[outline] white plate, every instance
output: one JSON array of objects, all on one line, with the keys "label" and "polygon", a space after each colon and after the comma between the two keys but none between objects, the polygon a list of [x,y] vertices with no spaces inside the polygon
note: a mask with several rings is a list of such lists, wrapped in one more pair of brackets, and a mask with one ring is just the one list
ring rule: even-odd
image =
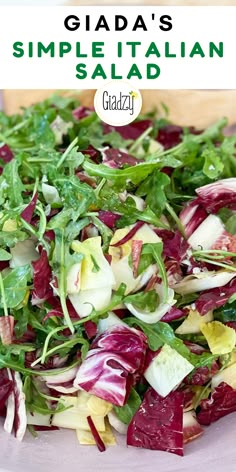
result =
[{"label": "white plate", "polygon": [[208,472],[236,472],[236,450],[235,446],[236,430],[236,414],[232,414],[215,423],[206,429],[203,436],[189,444],[185,448],[185,454],[183,458],[175,455],[162,452],[125,447],[123,436],[118,438],[119,445],[108,448],[106,452],[101,453],[93,446],[79,446],[76,437],[75,432],[62,430],[53,432],[40,432],[36,440],[28,434],[21,444],[14,437],[7,434],[0,427],[0,472],[7,472],[130,472],[193,472],[197,471]]}]

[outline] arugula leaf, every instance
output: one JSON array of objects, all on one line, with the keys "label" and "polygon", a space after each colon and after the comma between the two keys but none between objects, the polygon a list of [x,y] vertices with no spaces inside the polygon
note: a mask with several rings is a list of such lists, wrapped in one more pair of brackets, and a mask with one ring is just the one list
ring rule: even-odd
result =
[{"label": "arugula leaf", "polygon": [[207,148],[203,150],[202,156],[205,160],[203,168],[203,173],[212,180],[217,178],[222,172],[224,168],[224,165],[217,151],[217,149],[212,146]]},{"label": "arugula leaf", "polygon": [[[18,306],[24,299],[29,289],[27,286],[27,282],[31,276],[31,268],[29,264],[24,266],[18,267],[9,271],[3,278],[3,283],[4,287],[5,297],[6,304],[8,308],[14,308]],[[3,307],[3,301],[1,297],[0,306]]]},{"label": "arugula leaf", "polygon": [[155,290],[151,290],[147,292],[140,292],[130,295],[126,296],[123,301],[125,303],[130,303],[134,305],[138,308],[145,311],[150,312],[154,312],[156,309],[158,305],[159,299],[158,295]]},{"label": "arugula leaf", "polygon": [[18,171],[20,164],[17,159],[13,159],[5,165],[2,175],[0,178],[0,186],[1,190],[0,197],[0,203],[3,204],[5,199],[7,199],[9,203],[10,208],[14,208],[13,209],[23,203],[22,193],[24,190],[24,186],[20,178]]},{"label": "arugula leaf", "polygon": [[106,187],[101,190],[97,203],[98,207],[103,210],[107,210],[115,212],[121,214],[121,218],[116,222],[116,227],[119,228],[135,223],[138,220],[143,221],[147,223],[152,224],[157,227],[164,228],[168,228],[156,215],[148,206],[142,211],[139,211],[136,207],[134,200],[130,197],[127,198],[125,202],[121,202],[117,194],[113,190]]},{"label": "arugula leaf", "polygon": [[88,210],[91,205],[96,203],[96,197],[93,189],[89,185],[85,183],[81,183],[79,179],[75,176],[71,176],[70,179],[61,177],[56,179],[54,183],[59,192],[59,194],[65,208],[73,209],[77,213],[83,214]]},{"label": "arugula leaf", "polygon": [[129,180],[134,184],[139,184],[143,180],[156,169],[160,169],[166,166],[172,167],[174,168],[180,166],[180,161],[179,161],[173,157],[167,156],[166,158],[165,156],[161,157],[153,156],[153,159],[148,162],[140,163],[135,166],[129,167],[129,166],[122,169],[116,169],[110,168],[103,164],[95,164],[89,161],[85,161],[83,165],[84,170],[90,175],[102,177],[113,181],[120,186],[124,185]]},{"label": "arugula leaf", "polygon": [[93,223],[97,228],[102,237],[103,244],[102,248],[105,253],[108,249],[110,241],[113,235],[113,233],[100,219],[95,216],[91,215],[91,219]]},{"label": "arugula leaf", "polygon": [[165,174],[159,171],[155,170],[154,172],[141,183],[136,192],[136,195],[141,196],[146,196],[146,203],[150,208],[157,216],[161,216],[162,213],[165,208],[166,203],[167,199],[164,189],[170,182],[170,178]]},{"label": "arugula leaf", "polygon": [[164,295],[163,303],[165,303],[167,299],[168,293],[168,283],[166,271],[164,262],[162,258],[163,246],[163,242],[158,242],[160,243],[148,243],[143,245],[141,254],[144,255],[152,255],[154,260],[156,263],[159,269],[159,273],[163,283]]},{"label": "arugula leaf", "polygon": [[0,261],[9,261],[12,257],[12,256],[9,252],[4,249],[0,248]]},{"label": "arugula leaf", "polygon": [[236,320],[236,300],[231,303],[227,303],[223,306],[215,310],[214,311],[214,319],[219,321],[223,323],[230,322],[235,322]]},{"label": "arugula leaf", "polygon": [[123,423],[128,425],[137,411],[140,406],[142,401],[139,395],[134,388],[132,388],[126,404],[121,407],[114,406],[114,410],[117,416]]}]

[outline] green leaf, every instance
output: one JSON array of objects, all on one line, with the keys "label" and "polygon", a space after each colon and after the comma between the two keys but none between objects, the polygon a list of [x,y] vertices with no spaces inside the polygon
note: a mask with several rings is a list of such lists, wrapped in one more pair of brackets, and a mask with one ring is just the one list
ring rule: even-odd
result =
[{"label": "green leaf", "polygon": [[236,320],[236,300],[231,303],[228,303],[221,307],[215,310],[214,311],[214,319],[219,321],[223,323],[230,322],[235,322]]},{"label": "green leaf", "polygon": [[81,183],[79,179],[75,176],[71,176],[69,179],[63,177],[56,179],[54,183],[59,192],[59,194],[64,206],[64,208],[73,209],[78,216],[79,211],[81,215],[86,212],[90,206],[92,204],[96,202],[96,197],[94,191],[90,186],[85,183]]},{"label": "green leaf", "polygon": [[124,422],[123,423],[128,425],[131,421],[135,414],[139,408],[142,402],[140,397],[134,388],[132,388],[128,399],[125,405],[121,407],[114,406],[114,410],[115,412],[120,421]]},{"label": "green leaf", "polygon": [[[31,274],[31,268],[29,264],[24,266],[18,267],[9,271],[3,278],[3,283],[4,287],[6,304],[8,308],[14,308],[21,303],[24,299],[26,295],[28,290],[27,283]],[[0,300],[0,306],[3,307],[2,299]]]},{"label": "green leaf", "polygon": [[15,230],[17,231],[0,231],[0,245],[3,246],[13,247],[19,241],[23,241],[28,238],[28,236],[26,232],[19,230]]},{"label": "green leaf", "polygon": [[216,149],[217,148],[211,147],[213,148],[207,148],[203,151],[202,156],[205,160],[203,168],[203,173],[208,177],[211,179],[216,179],[222,172],[224,168],[224,165]]},{"label": "green leaf", "polygon": [[151,210],[154,211],[157,216],[161,216],[164,209],[167,201],[164,189],[170,183],[170,179],[167,175],[163,173],[155,170],[152,174],[143,181],[136,192],[136,195],[141,196],[146,196],[146,204],[148,204]]},{"label": "green leaf", "polygon": [[126,167],[123,169],[116,169],[110,168],[103,164],[98,165],[93,163],[89,161],[85,161],[83,165],[84,170],[90,175],[98,176],[106,179],[111,180],[121,185],[125,183],[129,180],[134,184],[138,184],[154,171],[155,169],[159,169],[166,166],[172,167],[174,168],[179,166],[181,162],[172,157],[165,156],[155,157],[154,155],[153,161],[138,164],[135,166],[130,167]]},{"label": "green leaf", "polygon": [[112,238],[113,234],[112,230],[105,225],[100,219],[95,216],[91,215],[91,219],[93,223],[97,228],[102,237],[103,245],[102,247],[105,254],[107,252],[111,238]]},{"label": "green leaf", "polygon": [[149,312],[154,312],[157,308],[159,300],[159,298],[155,290],[149,290],[151,291],[143,292],[139,292],[125,297],[124,300],[125,303],[130,303],[132,304],[139,309]]},{"label": "green leaf", "polygon": [[18,171],[20,164],[17,159],[12,159],[9,163],[5,165],[2,175],[0,178],[0,189],[1,187],[0,197],[1,203],[3,203],[3,198],[8,199],[10,207],[14,209],[16,207],[23,203],[22,193],[24,190],[24,186],[20,178]]},{"label": "green leaf", "polygon": [[168,293],[168,283],[166,271],[164,262],[162,256],[163,246],[163,242],[158,242],[160,243],[148,243],[143,245],[141,254],[144,255],[151,254],[153,257],[159,269],[159,274],[162,279],[164,292],[164,298],[163,302],[164,304],[167,299]]},{"label": "green leaf", "polygon": [[102,189],[99,196],[97,204],[100,209],[115,212],[121,214],[121,218],[116,222],[116,227],[119,228],[135,223],[138,220],[140,220],[153,225],[157,227],[164,228],[168,228],[156,215],[148,206],[142,211],[137,210],[134,200],[130,197],[127,198],[125,202],[121,202],[117,194],[111,188],[107,188]]},{"label": "green leaf", "polygon": [[0,261],[9,261],[12,257],[12,256],[9,252],[4,249],[0,248]]}]

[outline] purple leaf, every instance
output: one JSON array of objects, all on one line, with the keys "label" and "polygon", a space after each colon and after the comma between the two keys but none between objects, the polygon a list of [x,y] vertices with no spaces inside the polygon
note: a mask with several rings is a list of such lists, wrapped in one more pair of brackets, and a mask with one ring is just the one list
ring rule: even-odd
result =
[{"label": "purple leaf", "polygon": [[80,120],[90,115],[94,110],[95,109],[83,106],[80,106],[74,110],[73,111],[72,113],[74,118],[78,120]]},{"label": "purple leaf", "polygon": [[0,317],[0,334],[1,340],[3,345],[8,345],[12,344],[13,337],[14,323],[14,317],[10,315],[6,316],[4,316]]},{"label": "purple leaf", "polygon": [[142,250],[143,242],[142,240],[134,240],[132,241],[132,245],[131,252],[132,258],[133,274],[135,278],[138,276],[138,270],[141,254]]},{"label": "purple leaf", "polygon": [[125,326],[116,326],[103,333],[94,340],[86,357],[79,369],[77,376],[74,383],[75,387],[81,387],[86,391],[114,404],[120,406],[124,404],[129,394],[133,381],[133,375],[138,372],[142,371],[144,364],[144,360],[146,348],[146,338],[143,333]]},{"label": "purple leaf", "polygon": [[187,250],[189,246],[188,242],[186,241],[178,230],[174,232],[175,231],[173,231],[159,229],[154,231],[158,234],[157,235],[161,237],[163,241],[163,255],[168,258],[172,259],[178,262],[180,262],[185,258]]},{"label": "purple leaf", "polygon": [[158,142],[164,146],[164,149],[168,149],[173,147],[180,143],[182,139],[183,129],[182,127],[174,125],[166,125],[166,126],[160,129],[159,130],[156,139]]},{"label": "purple leaf", "polygon": [[99,210],[98,218],[107,226],[111,229],[113,229],[116,223],[116,221],[120,219],[121,215],[116,214],[110,211],[105,211],[101,210],[100,212]]},{"label": "purple leaf", "polygon": [[109,167],[114,168],[123,168],[124,165],[134,166],[141,162],[141,159],[138,159],[128,154],[117,149],[111,148],[109,148],[102,151],[103,161],[103,163]]},{"label": "purple leaf", "polygon": [[13,159],[14,155],[13,153],[7,144],[4,144],[4,145],[0,147],[0,159],[2,159],[5,164],[9,162]]},{"label": "purple leaf", "polygon": [[230,297],[235,294],[236,290],[236,279],[232,279],[229,283],[222,287],[218,287],[210,290],[204,291],[195,302],[196,306],[196,310],[202,315],[205,315],[208,311],[213,310],[222,306],[227,303]]},{"label": "purple leaf", "polygon": [[207,211],[215,213],[221,208],[236,203],[236,178],[229,178],[225,179],[197,188],[196,192],[198,196],[198,200]]},{"label": "purple leaf", "polygon": [[10,394],[12,393],[13,389],[13,381],[9,379],[7,372],[7,369],[3,368],[4,369],[0,369],[0,410],[4,409],[5,405],[6,402]]},{"label": "purple leaf", "polygon": [[212,393],[211,398],[206,400],[202,400],[200,404],[200,411],[197,416],[199,423],[203,425],[209,425],[213,422],[235,411],[236,411],[236,391],[232,387],[225,383],[221,382]]},{"label": "purple leaf", "polygon": [[38,196],[38,192],[36,192],[34,196],[32,198],[30,202],[26,208],[25,208],[21,214],[21,216],[26,222],[30,224],[32,219],[35,208],[37,202]]},{"label": "purple leaf", "polygon": [[133,238],[133,237],[136,233],[144,224],[144,222],[142,221],[138,221],[127,234],[126,236],[125,236],[120,240],[114,244],[110,245],[113,247],[118,247],[124,244],[129,241],[129,240]]},{"label": "purple leaf", "polygon": [[97,447],[100,452],[104,452],[106,449],[105,445],[100,436],[92,419],[91,416],[88,416],[87,419],[92,435],[96,443]]},{"label": "purple leaf", "polygon": [[173,307],[171,307],[171,309],[162,317],[161,321],[164,322],[170,323],[171,322],[181,318],[184,317],[185,313],[181,310],[177,308]]},{"label": "purple leaf", "polygon": [[208,215],[206,211],[199,202],[199,199],[197,198],[186,205],[182,211],[180,213],[179,217],[181,222],[184,227],[186,235],[189,238],[191,235],[200,225],[207,217]]},{"label": "purple leaf", "polygon": [[11,371],[11,372],[14,384],[15,409],[14,425],[15,435],[17,439],[21,441],[23,438],[26,431],[27,425],[27,419],[25,401],[25,396],[23,392],[23,387],[21,377],[19,373],[12,370]]},{"label": "purple leaf", "polygon": [[150,387],[146,393],[143,401],[138,411],[137,411],[128,427],[127,436],[127,445],[155,450],[160,450],[173,453],[178,455],[183,456],[183,405],[184,397],[183,393],[175,391],[170,393],[167,397],[163,398]]},{"label": "purple leaf", "polygon": [[153,124],[151,120],[140,120],[142,121],[138,121],[130,123],[129,125],[116,127],[114,126],[103,123],[103,125],[104,133],[108,133],[114,131],[118,132],[123,138],[124,139],[128,139],[135,140],[147,129]]},{"label": "purple leaf", "polygon": [[31,301],[32,305],[39,305],[41,304],[53,296],[53,292],[52,288],[50,284],[52,277],[52,273],[51,268],[49,264],[46,250],[41,247],[39,250],[40,252],[40,258],[36,261],[32,261],[33,271],[33,284],[34,288],[32,293],[32,297]]}]

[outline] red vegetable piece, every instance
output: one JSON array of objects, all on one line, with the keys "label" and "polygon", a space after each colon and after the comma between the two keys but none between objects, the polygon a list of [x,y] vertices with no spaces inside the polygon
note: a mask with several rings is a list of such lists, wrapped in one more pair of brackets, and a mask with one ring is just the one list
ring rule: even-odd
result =
[{"label": "red vegetable piece", "polygon": [[105,133],[106,134],[110,132],[115,131],[119,133],[124,139],[135,140],[147,129],[151,126],[153,125],[151,120],[146,119],[148,120],[143,120],[130,123],[129,125],[116,127],[114,126],[103,123],[104,134]]},{"label": "red vegetable piece", "polygon": [[230,297],[235,294],[236,290],[236,279],[233,279],[227,284],[222,287],[218,287],[210,290],[204,291],[195,302],[196,306],[196,310],[202,315],[204,315],[208,312],[226,304]]},{"label": "red vegetable piece", "polygon": [[181,222],[184,227],[187,238],[188,237],[192,236],[191,235],[197,228],[206,218],[209,215],[200,203],[199,198],[195,198],[195,199],[186,205],[180,213],[179,216]]},{"label": "red vegetable piece", "polygon": [[106,149],[102,152],[103,159],[103,163],[109,167],[114,168],[123,168],[124,165],[134,166],[141,162],[141,159],[138,159],[133,156],[132,156],[127,153],[123,152],[118,149],[110,148]]},{"label": "red vegetable piece", "polygon": [[14,325],[14,317],[10,315],[8,316],[4,316],[0,317],[0,334],[1,340],[3,345],[8,345],[12,344],[13,335]]},{"label": "red vegetable piece", "polygon": [[7,144],[4,144],[4,145],[0,147],[0,159],[2,159],[5,164],[9,162],[13,159],[14,155],[13,153]]},{"label": "red vegetable piece", "polygon": [[116,405],[121,406],[125,403],[134,382],[134,375],[143,371],[146,346],[146,338],[143,333],[125,326],[116,326],[103,333],[94,340],[83,362],[79,368],[74,384],[75,388],[79,386],[88,392]]},{"label": "red vegetable piece", "polygon": [[132,241],[132,245],[131,252],[132,256],[133,274],[135,278],[136,278],[138,274],[138,270],[142,248],[143,243],[142,240],[134,240]]},{"label": "red vegetable piece", "polygon": [[95,109],[83,106],[80,106],[74,110],[73,111],[72,113],[74,118],[78,120],[82,119],[90,115],[94,110]]},{"label": "red vegetable piece", "polygon": [[30,202],[26,208],[25,208],[21,214],[21,216],[26,222],[30,224],[32,219],[35,208],[37,202],[38,196],[38,192],[36,192],[32,198]]},{"label": "red vegetable piece", "polygon": [[9,379],[7,372],[8,371],[4,368],[2,369],[0,369],[0,410],[4,410],[5,406],[5,404],[10,394],[12,393],[13,389],[13,381]]},{"label": "red vegetable piece", "polygon": [[138,221],[128,233],[126,236],[125,236],[120,240],[114,244],[113,244],[110,246],[117,247],[118,247],[124,244],[129,241],[144,224],[144,222],[142,221]]},{"label": "red vegetable piece", "polygon": [[221,382],[212,393],[211,398],[206,400],[202,400],[200,404],[200,411],[197,415],[197,418],[200,424],[205,425],[209,425],[213,422],[235,411],[236,411],[236,391],[230,386],[224,382]]},{"label": "red vegetable piece", "polygon": [[116,223],[116,222],[121,216],[110,211],[101,211],[103,210],[99,211],[98,218],[107,226],[112,229],[113,229]]},{"label": "red vegetable piece", "polygon": [[169,323],[175,320],[182,318],[184,316],[184,312],[181,310],[177,308],[173,307],[170,307],[172,308],[162,317],[161,321]]},{"label": "red vegetable piece", "polygon": [[171,392],[167,397],[163,398],[153,389],[149,388],[146,393],[143,401],[128,427],[127,436],[127,444],[131,446],[139,447],[148,449],[159,450],[173,453],[178,455],[183,456],[183,407],[184,395],[180,392]]},{"label": "red vegetable piece", "polygon": [[102,452],[104,452],[106,449],[105,445],[100,436],[92,419],[91,416],[88,416],[87,419],[90,429],[97,446],[99,451]]},{"label": "red vegetable piece", "polygon": [[32,294],[32,305],[39,305],[41,304],[53,296],[53,292],[52,288],[50,284],[52,277],[52,273],[51,268],[49,264],[46,250],[41,247],[40,249],[40,258],[36,261],[32,261],[33,271],[33,284],[34,288]]},{"label": "red vegetable piece", "polygon": [[204,430],[193,415],[191,411],[189,411],[184,413],[183,420],[183,436],[184,444],[186,444],[190,442],[203,434]]},{"label": "red vegetable piece", "polygon": [[214,182],[210,184],[200,187],[196,191],[198,196],[198,200],[207,211],[210,212],[216,213],[220,208],[229,206],[236,203],[236,178],[229,178]]}]

